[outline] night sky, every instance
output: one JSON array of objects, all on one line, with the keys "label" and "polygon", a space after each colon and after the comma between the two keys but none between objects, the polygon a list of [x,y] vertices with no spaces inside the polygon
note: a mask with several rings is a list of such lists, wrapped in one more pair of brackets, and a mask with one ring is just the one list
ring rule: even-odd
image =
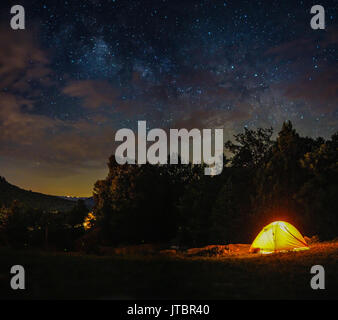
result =
[{"label": "night sky", "polygon": [[[10,182],[24,188],[49,194],[87,196],[91,194],[94,181],[105,178],[107,157],[112,153],[114,132],[120,128],[136,128],[138,120],[146,120],[150,128],[224,128],[225,140],[246,128],[273,127],[278,132],[284,120],[291,120],[300,134],[314,137],[321,136],[328,138],[338,129],[337,1],[176,1],[169,0],[145,1],[112,0],[108,1],[47,1],[16,1],[10,4],[2,0],[0,14],[0,174]],[[10,29],[10,7],[15,4],[24,5],[26,12],[26,31]],[[325,7],[326,30],[312,30],[310,9],[316,3]]]}]

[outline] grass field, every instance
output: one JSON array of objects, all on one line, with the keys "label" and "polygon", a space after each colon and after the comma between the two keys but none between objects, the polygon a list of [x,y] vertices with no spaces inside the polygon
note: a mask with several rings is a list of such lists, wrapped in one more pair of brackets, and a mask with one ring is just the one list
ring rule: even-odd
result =
[{"label": "grass field", "polygon": [[[0,248],[0,299],[338,299],[338,242],[313,244],[310,250],[301,252],[292,252],[266,255],[250,254],[220,257],[214,257],[146,256],[100,256],[82,255],[75,253],[49,253],[33,251],[14,251],[7,248]],[[16,264],[24,265],[26,272],[26,291],[10,290],[10,267]],[[310,286],[311,276],[310,267],[317,264],[322,265],[325,269],[325,290],[312,290]]]}]

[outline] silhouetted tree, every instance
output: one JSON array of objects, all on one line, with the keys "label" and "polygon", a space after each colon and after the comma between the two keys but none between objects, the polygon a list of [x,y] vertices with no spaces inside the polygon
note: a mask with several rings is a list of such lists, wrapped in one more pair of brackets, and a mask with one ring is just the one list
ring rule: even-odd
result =
[{"label": "silhouetted tree", "polygon": [[94,210],[97,217],[97,223],[101,228],[106,239],[111,242],[116,243],[130,243],[157,242],[168,241],[176,236],[177,224],[177,209],[175,205],[182,190],[184,184],[187,184],[194,174],[194,168],[190,165],[175,165],[171,166],[146,164],[141,166],[124,164],[120,165],[116,163],[115,156],[111,156],[108,164],[109,170],[107,178],[96,183],[94,189],[94,199],[96,204]]},{"label": "silhouetted tree", "polygon": [[271,149],[273,142],[271,138],[274,129],[270,128],[265,129],[259,128],[256,130],[251,130],[244,127],[244,133],[240,133],[234,136],[235,143],[229,140],[225,144],[225,148],[229,150],[233,155],[231,159],[231,167],[248,168],[256,168],[260,166],[266,159],[270,154]]},{"label": "silhouetted tree", "polygon": [[330,239],[338,235],[338,205],[337,201],[338,187],[338,132],[332,136],[331,140],[325,141],[321,138],[319,146],[317,141],[317,147],[314,151],[305,153],[300,162],[302,167],[305,168],[309,176],[308,180],[302,185],[295,197],[305,211],[305,222],[307,230],[313,234],[319,234],[321,239]]}]

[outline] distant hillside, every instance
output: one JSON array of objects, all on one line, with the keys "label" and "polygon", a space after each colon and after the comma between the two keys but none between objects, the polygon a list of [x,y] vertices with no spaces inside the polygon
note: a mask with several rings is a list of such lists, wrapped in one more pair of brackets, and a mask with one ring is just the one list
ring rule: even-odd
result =
[{"label": "distant hillside", "polygon": [[7,182],[6,179],[0,176],[0,206],[10,206],[13,201],[16,200],[22,203],[27,206],[44,210],[51,210],[66,211],[74,207],[75,203],[74,201],[67,200],[60,197],[47,195],[35,192],[24,190]]},{"label": "distant hillside", "polygon": [[92,210],[94,206],[94,201],[93,197],[80,197],[64,196],[60,196],[60,198],[65,199],[69,201],[75,201],[75,202],[79,200],[83,200],[86,206],[89,210]]}]

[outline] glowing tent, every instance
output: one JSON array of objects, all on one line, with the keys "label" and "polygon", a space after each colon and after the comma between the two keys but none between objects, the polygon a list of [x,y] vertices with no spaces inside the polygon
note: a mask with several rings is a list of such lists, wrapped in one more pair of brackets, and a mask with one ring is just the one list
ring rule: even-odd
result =
[{"label": "glowing tent", "polygon": [[251,245],[250,252],[256,252],[267,253],[284,251],[297,250],[305,250],[309,248],[300,232],[292,225],[289,223],[281,221],[275,221],[264,227],[260,233],[257,236]]}]

